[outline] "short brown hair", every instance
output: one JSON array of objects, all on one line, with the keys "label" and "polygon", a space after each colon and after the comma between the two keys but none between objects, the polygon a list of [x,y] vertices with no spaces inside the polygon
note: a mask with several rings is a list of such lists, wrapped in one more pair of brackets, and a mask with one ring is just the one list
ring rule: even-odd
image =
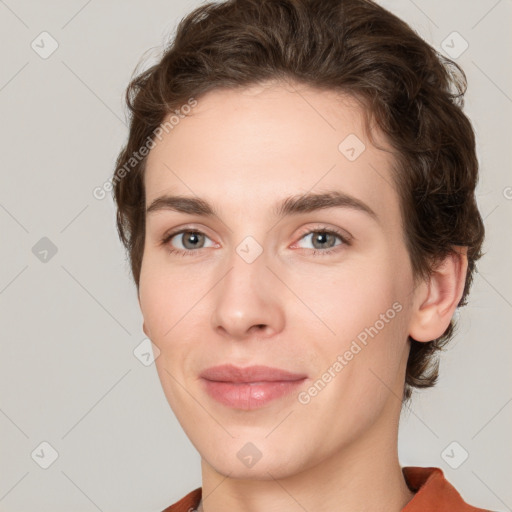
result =
[{"label": "short brown hair", "polygon": [[[436,264],[458,246],[468,247],[468,269],[460,306],[465,305],[475,269],[475,263],[482,255],[484,227],[475,199],[478,171],[474,131],[463,110],[467,76],[456,63],[440,54],[399,18],[370,0],[229,0],[202,4],[178,24],[174,40],[165,50],[158,63],[133,78],[126,91],[126,101],[130,111],[129,141],[117,157],[113,192],[117,207],[117,229],[129,256],[132,274],[138,290],[145,238],[145,192],[143,179],[146,157],[136,161],[128,173],[125,167],[147,140],[153,140],[158,127],[172,111],[210,91],[222,88],[241,88],[276,80],[292,81],[320,89],[347,93],[365,105],[366,122],[373,118],[393,148],[395,159],[394,182],[400,198],[404,236],[415,279],[427,278]],[[455,325],[453,319],[442,336],[429,342],[419,342],[409,337],[411,344],[406,373],[403,401],[409,400],[413,387],[426,388],[436,384],[439,371],[437,353],[453,337]]]}]

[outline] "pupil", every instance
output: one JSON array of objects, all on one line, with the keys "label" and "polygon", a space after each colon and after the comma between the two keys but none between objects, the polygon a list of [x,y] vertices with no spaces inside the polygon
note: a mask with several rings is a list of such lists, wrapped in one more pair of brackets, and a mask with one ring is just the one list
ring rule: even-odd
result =
[{"label": "pupil", "polygon": [[185,246],[190,242],[192,246],[193,247],[197,246],[197,243],[199,238],[199,234],[197,233],[189,233],[188,237],[186,237],[186,241]]},{"label": "pupil", "polygon": [[319,243],[320,244],[325,244],[326,240],[326,236],[327,237],[330,235],[327,233],[318,233],[315,239],[315,241]]}]

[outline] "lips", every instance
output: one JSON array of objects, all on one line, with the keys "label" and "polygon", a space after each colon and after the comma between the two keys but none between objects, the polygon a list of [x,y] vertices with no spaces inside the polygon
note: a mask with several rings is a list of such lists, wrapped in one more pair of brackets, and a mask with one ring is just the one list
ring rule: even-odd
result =
[{"label": "lips", "polygon": [[205,391],[218,402],[231,408],[249,410],[260,408],[272,401],[287,396],[304,382],[307,376],[303,374],[294,373],[286,370],[264,366],[254,366],[243,368],[230,365],[222,365],[206,369],[200,375],[205,387]]},{"label": "lips", "polygon": [[222,365],[209,368],[202,372],[200,376],[205,379],[213,381],[217,381],[237,383],[262,382],[289,381],[293,381],[303,379],[307,375],[294,373],[281,369],[264,366],[254,366],[243,368],[232,365]]}]

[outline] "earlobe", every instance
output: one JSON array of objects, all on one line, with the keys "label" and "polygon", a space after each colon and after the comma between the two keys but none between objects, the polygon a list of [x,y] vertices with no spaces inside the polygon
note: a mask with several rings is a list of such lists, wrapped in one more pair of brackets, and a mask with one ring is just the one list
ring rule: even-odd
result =
[{"label": "earlobe", "polygon": [[427,283],[417,289],[416,299],[409,329],[409,334],[414,340],[428,342],[440,337],[449,325],[451,319],[463,294],[467,270],[467,247],[454,247],[454,252],[449,254],[433,271]]}]

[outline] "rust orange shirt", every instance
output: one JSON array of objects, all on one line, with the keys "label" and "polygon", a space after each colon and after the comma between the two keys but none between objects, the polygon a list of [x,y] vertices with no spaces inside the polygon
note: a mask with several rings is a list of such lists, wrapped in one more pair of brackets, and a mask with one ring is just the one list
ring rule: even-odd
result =
[{"label": "rust orange shirt", "polygon": [[[411,466],[401,468],[406,481],[410,489],[416,493],[413,499],[403,508],[401,512],[492,512],[486,509],[476,508],[466,503],[458,492],[446,479],[442,470],[435,467],[416,467]],[[202,488],[199,487],[188,494],[179,501],[163,510],[162,512],[192,512],[197,509],[202,495]]]}]

